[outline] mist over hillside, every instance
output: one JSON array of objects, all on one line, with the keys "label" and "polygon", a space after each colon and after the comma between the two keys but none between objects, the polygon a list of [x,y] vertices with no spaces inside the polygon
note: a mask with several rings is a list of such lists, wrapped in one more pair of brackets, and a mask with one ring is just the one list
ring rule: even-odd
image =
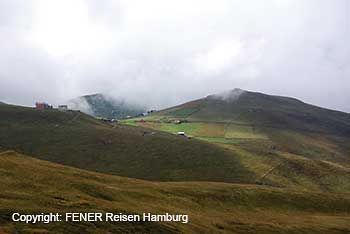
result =
[{"label": "mist over hillside", "polygon": [[124,99],[122,98],[117,99],[103,94],[94,94],[88,95],[83,96],[73,99],[68,102],[71,108],[75,110],[79,110],[87,114],[97,117],[101,117],[111,119],[120,119],[132,116],[132,117],[137,115],[146,111],[146,108],[136,104],[132,104]]}]

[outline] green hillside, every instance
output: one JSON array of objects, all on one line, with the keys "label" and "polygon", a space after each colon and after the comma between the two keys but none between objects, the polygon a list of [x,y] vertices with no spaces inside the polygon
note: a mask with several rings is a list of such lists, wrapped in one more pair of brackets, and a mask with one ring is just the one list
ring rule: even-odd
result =
[{"label": "green hillside", "polygon": [[[155,181],[208,181],[256,184],[277,187],[283,187],[310,191],[339,192],[350,192],[349,158],[347,152],[349,139],[342,136],[325,135],[272,128],[260,128],[249,125],[230,124],[217,122],[190,122],[179,124],[152,119],[158,116],[153,114],[147,121],[141,123],[137,120],[128,120],[130,124],[143,126],[143,128],[118,124],[109,124],[92,118],[80,112],[71,111],[67,112],[61,112],[53,110],[41,111],[30,108],[17,107],[8,105],[0,107],[0,130],[0,147],[11,149],[42,159],[93,171]],[[193,139],[163,132],[175,133],[181,130],[193,135]],[[152,130],[148,128],[154,128],[161,131]]]},{"label": "green hillside", "polygon": [[0,147],[11,149],[46,160],[85,169],[117,175],[150,180],[163,181],[201,181],[240,182],[254,182],[254,173],[244,168],[231,151],[194,139],[190,140],[170,134],[159,132],[148,134],[148,130],[116,124],[106,124],[80,112],[75,111],[63,112],[52,110],[39,111],[35,109],[8,105],[0,107]]},{"label": "green hillside", "polygon": [[[341,234],[350,232],[350,193],[328,193],[306,192],[262,186],[199,182],[150,182],[96,173],[39,160],[10,151],[0,152],[0,172],[1,178],[0,191],[0,233],[119,233],[206,233],[236,233],[240,234],[255,233],[294,234],[298,233],[319,234]],[[34,224],[15,223],[10,221],[12,212],[17,212],[25,214],[56,212],[62,214],[72,212],[107,212],[133,214],[140,214],[144,212],[150,212],[156,214],[162,214],[166,212],[173,214],[189,214],[189,223],[185,224],[171,222],[167,223],[135,222],[59,222],[47,224],[40,223]]]},{"label": "green hillside", "polygon": [[238,89],[234,89],[225,93],[213,95],[172,108],[167,109],[158,113],[159,115],[193,120],[223,122],[232,122],[243,123],[265,127],[288,129],[295,130],[308,131],[320,133],[328,133],[350,137],[350,114],[326,109],[307,104],[299,100],[293,98],[267,95],[262,93],[251,92]]},{"label": "green hillside", "polygon": [[245,168],[254,173],[254,182],[260,184],[281,187],[292,187],[298,189],[329,191],[349,191],[350,171],[350,114],[330,110],[306,104],[296,99],[269,95],[245,91],[236,89],[219,95],[212,95],[208,97],[163,110],[146,117],[124,120],[124,124],[159,130],[171,133],[183,132],[190,137],[211,143],[216,146],[230,150]]},{"label": "green hillside", "polygon": [[[301,102],[279,97],[265,97],[261,100],[260,94],[252,93],[243,101],[245,92],[224,97],[210,96],[206,98],[155,113],[147,117],[124,120],[123,124],[101,121],[78,111],[37,110],[30,108],[8,105],[0,105],[0,162],[1,188],[0,199],[0,233],[245,233],[346,233],[350,231],[350,164],[349,160],[350,140],[347,134],[347,114],[310,106]],[[79,223],[65,222],[33,225],[15,224],[9,221],[10,215],[15,211],[26,213],[57,212],[67,212],[71,211],[118,212],[137,214],[144,212],[165,213],[184,213],[190,215],[190,224],[168,223]],[[299,108],[310,109],[310,113],[321,120],[309,125],[302,119],[297,127],[291,113],[303,113]],[[269,115],[254,112],[264,104],[264,98],[276,103],[283,102],[279,108],[267,106]],[[279,122],[272,121],[269,116],[278,116]],[[178,131],[184,131],[187,136],[176,136]],[[247,104],[253,99],[260,104]],[[285,127],[280,123],[286,120]],[[340,125],[343,131],[337,130]]]},{"label": "green hillside", "polygon": [[[325,160],[348,165],[350,164],[350,114],[326,109],[310,105],[293,98],[274,96],[236,89],[222,94],[214,95],[157,112],[142,119],[134,119],[123,121],[127,124],[146,127],[173,133],[184,130],[187,135],[211,142],[236,144],[244,147],[253,153],[256,145],[272,147],[264,150],[278,150],[304,156],[313,159]],[[181,124],[176,124],[175,121],[181,121]]]}]

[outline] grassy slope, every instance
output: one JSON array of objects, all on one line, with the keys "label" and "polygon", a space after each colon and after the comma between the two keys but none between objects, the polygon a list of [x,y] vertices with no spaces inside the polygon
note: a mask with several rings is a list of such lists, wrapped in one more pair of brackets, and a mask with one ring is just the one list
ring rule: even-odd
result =
[{"label": "grassy slope", "polygon": [[[350,114],[329,110],[306,104],[296,99],[276,96],[271,96],[259,93],[247,92],[243,92],[238,100],[232,101],[223,100],[215,96],[211,96],[161,111],[145,118],[146,121],[158,123],[150,126],[148,122],[142,124],[133,122],[134,124],[172,132],[182,130],[188,130],[189,134],[202,139],[209,139],[209,141],[223,142],[228,139],[235,139],[239,142],[247,142],[251,141],[252,146],[257,139],[266,140],[280,150],[304,156],[308,158],[326,160],[343,164],[350,164]],[[168,126],[173,124],[167,122],[175,119],[181,119],[189,121],[185,124],[176,125],[173,130]],[[130,124],[134,121],[128,119],[126,123]]]},{"label": "grassy slope", "polygon": [[161,181],[197,181],[254,182],[254,173],[245,169],[230,151],[196,140],[189,140],[169,134],[159,132],[153,135],[143,136],[144,129],[119,125],[113,126],[105,124],[79,112],[39,111],[34,109],[12,106],[0,106],[0,146],[5,148],[12,149],[47,160],[80,168],[129,177]]},{"label": "grassy slope", "polygon": [[[350,179],[350,138],[348,134],[350,127],[350,115],[309,105],[295,99],[266,95],[258,93],[246,92],[237,100],[233,102],[228,102],[212,96],[160,111],[144,118],[145,122],[140,122],[136,119],[125,120],[124,123],[175,133],[181,131],[198,139],[208,141],[231,151],[244,167],[253,172],[257,183],[283,187],[290,187],[302,189],[329,191],[350,191],[349,183]],[[174,124],[172,120],[186,120],[186,123]]]},{"label": "grassy slope", "polygon": [[[70,112],[64,113],[53,111],[39,111],[29,108],[23,108],[12,106],[0,107],[1,120],[0,118],[0,146],[10,149],[14,149],[39,158],[84,169],[117,175],[157,181],[210,181],[261,184],[298,189],[324,191],[349,191],[350,177],[347,166],[339,170],[339,164],[327,164],[327,168],[320,160],[307,160],[309,167],[301,167],[304,161],[286,156],[289,150],[280,149],[270,150],[274,143],[262,137],[251,137],[251,131],[241,127],[235,129],[243,129],[241,134],[245,136],[249,135],[249,139],[217,137],[224,131],[211,123],[207,124],[205,129],[198,129],[193,133],[211,132],[215,137],[200,138],[220,145],[212,145],[194,139],[190,140],[169,134],[158,132],[153,135],[143,135],[144,129],[120,125],[110,126],[78,112]],[[318,175],[307,173],[310,167],[315,168],[322,168],[322,173]],[[187,124],[176,125],[170,123],[172,131]],[[290,154],[299,157],[303,154],[291,150]],[[277,167],[273,171],[269,172],[273,167]],[[198,128],[200,124],[194,123]]]},{"label": "grassy slope", "polygon": [[[319,233],[350,233],[350,193],[341,194],[327,193],[304,192],[265,187],[261,186],[198,182],[174,182],[170,183],[150,182],[90,172],[35,159],[8,151],[0,153],[0,173],[2,180],[0,187],[0,233],[153,233],[281,233],[285,234],[304,233],[314,234]],[[165,212],[190,214],[190,224],[162,223],[60,223],[31,225],[19,224],[15,225],[9,221],[10,214],[15,211],[25,213],[89,211],[103,211],[131,213],[140,213],[144,212],[161,213]]]}]

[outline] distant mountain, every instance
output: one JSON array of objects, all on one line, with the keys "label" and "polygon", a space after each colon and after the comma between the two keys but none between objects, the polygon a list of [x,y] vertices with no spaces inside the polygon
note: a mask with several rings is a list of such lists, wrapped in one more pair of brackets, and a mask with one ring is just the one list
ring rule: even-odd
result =
[{"label": "distant mountain", "polygon": [[279,96],[274,96],[256,92],[252,92],[239,89],[234,89],[223,93],[210,95],[205,98],[193,101],[158,112],[158,114],[169,116],[182,117],[193,120],[200,120],[230,122],[235,121],[254,125],[262,127],[268,127],[330,133],[338,135],[343,135],[350,136],[350,114],[342,112],[327,109],[308,104],[294,98]]},{"label": "distant mountain", "polygon": [[114,119],[122,119],[128,116],[135,116],[141,113],[145,112],[146,108],[129,103],[124,100],[112,98],[103,94],[95,94],[89,95],[82,96],[72,100],[69,102],[70,106],[74,109],[81,110],[81,111],[96,117],[100,117]]},{"label": "distant mountain", "polygon": [[294,98],[270,95],[238,89],[234,89],[226,92],[212,95],[153,113],[148,117],[144,117],[142,121],[127,120],[126,122],[132,125],[151,128],[172,133],[184,132],[188,135],[198,139],[216,143],[236,145],[254,155],[286,153],[304,157],[310,159],[321,160],[350,165],[350,114],[323,108],[308,104]]},{"label": "distant mountain", "polygon": [[0,101],[0,105],[6,105],[6,103]]}]

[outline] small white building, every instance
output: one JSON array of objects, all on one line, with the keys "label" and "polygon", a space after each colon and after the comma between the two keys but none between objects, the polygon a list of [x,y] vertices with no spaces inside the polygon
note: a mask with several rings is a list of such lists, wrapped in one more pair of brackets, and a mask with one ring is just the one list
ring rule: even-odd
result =
[{"label": "small white building", "polygon": [[177,135],[184,136],[185,136],[185,132],[177,132]]},{"label": "small white building", "polygon": [[58,108],[59,111],[67,111],[68,110],[68,106],[66,105],[59,105]]},{"label": "small white building", "polygon": [[175,122],[173,123],[177,124],[181,124],[183,122],[181,120],[177,119],[173,121]]}]

